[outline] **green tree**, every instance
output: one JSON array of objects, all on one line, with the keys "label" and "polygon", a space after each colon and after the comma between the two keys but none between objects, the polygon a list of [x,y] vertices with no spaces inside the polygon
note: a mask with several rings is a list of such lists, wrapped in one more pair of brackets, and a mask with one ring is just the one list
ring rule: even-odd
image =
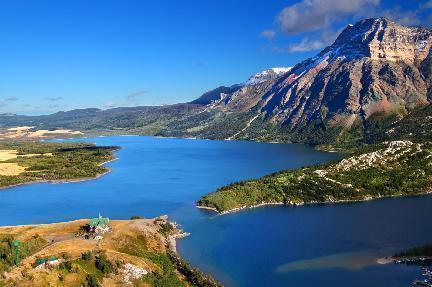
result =
[{"label": "green tree", "polygon": [[100,252],[98,256],[96,256],[96,260],[95,264],[96,268],[102,272],[104,274],[108,274],[113,272],[114,270],[113,264],[109,261],[104,252]]},{"label": "green tree", "polygon": [[81,258],[82,260],[87,261],[91,260],[92,258],[92,253],[91,251],[87,251],[83,253],[82,252]]},{"label": "green tree", "polygon": [[92,274],[87,274],[86,279],[84,286],[87,287],[101,287],[96,276]]}]

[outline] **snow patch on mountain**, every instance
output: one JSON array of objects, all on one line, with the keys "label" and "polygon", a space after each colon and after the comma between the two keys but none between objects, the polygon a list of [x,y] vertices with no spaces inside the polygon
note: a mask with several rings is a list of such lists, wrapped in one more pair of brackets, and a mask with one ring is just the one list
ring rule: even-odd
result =
[{"label": "snow patch on mountain", "polygon": [[263,71],[252,76],[243,84],[246,86],[250,86],[259,84],[269,80],[272,79],[276,78],[284,74],[289,72],[291,69],[291,67],[275,67],[277,68],[273,68]]}]

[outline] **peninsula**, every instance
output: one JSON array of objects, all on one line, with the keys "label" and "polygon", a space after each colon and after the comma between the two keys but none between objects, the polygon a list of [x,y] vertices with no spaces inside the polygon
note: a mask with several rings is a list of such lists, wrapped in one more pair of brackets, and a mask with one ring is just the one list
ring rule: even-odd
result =
[{"label": "peninsula", "polygon": [[100,216],[90,220],[86,219],[60,223],[7,227],[0,227],[0,286],[135,286],[201,286],[218,287],[222,285],[197,269],[193,268],[178,256],[175,249],[175,239],[186,235],[172,222],[168,221],[166,216],[150,219],[143,219],[139,217],[129,220],[110,220]]},{"label": "peninsula", "polygon": [[235,211],[242,209],[271,204],[301,205],[305,204],[369,200],[374,198],[423,194],[431,192],[432,180],[432,143],[416,143],[405,140],[387,142],[362,148],[353,155],[333,163],[278,172],[260,179],[240,182],[220,188],[215,192],[205,196],[198,201],[198,207],[208,208],[223,213]]},{"label": "peninsula", "polygon": [[118,148],[110,146],[107,147],[97,146],[93,144],[85,143],[64,143],[42,142],[0,142],[0,189],[22,184],[38,182],[61,182],[82,180],[95,178],[109,171],[103,164],[107,162],[115,159],[113,152]]}]

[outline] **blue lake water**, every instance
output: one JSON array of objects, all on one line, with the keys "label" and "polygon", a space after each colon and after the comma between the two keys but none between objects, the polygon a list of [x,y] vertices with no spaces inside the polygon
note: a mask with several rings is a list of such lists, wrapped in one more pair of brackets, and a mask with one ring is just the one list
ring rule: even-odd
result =
[{"label": "blue lake water", "polygon": [[112,172],[96,180],[59,184],[35,184],[16,187],[0,191],[0,225],[7,225],[55,222],[92,217],[100,213],[114,219],[127,219],[134,215],[149,217],[167,214],[192,235],[179,241],[178,247],[180,254],[192,264],[213,275],[228,286],[408,286],[420,272],[419,268],[391,264],[385,265],[376,265],[376,259],[381,256],[390,255],[403,248],[432,242],[432,223],[431,219],[432,196],[377,200],[362,203],[317,205],[301,207],[265,207],[222,216],[195,208],[194,201],[221,186],[239,180],[257,177],[286,168],[293,168],[337,159],[339,154],[320,152],[303,145],[270,144],[240,141],[218,141],[139,137],[100,137],[79,140],[93,142],[102,145],[117,145],[123,148],[116,153],[118,160],[109,163]]}]

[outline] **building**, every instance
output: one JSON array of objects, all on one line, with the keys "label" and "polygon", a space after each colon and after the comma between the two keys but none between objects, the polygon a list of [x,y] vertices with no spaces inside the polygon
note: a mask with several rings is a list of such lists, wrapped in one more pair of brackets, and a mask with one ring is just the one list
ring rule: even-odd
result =
[{"label": "building", "polygon": [[41,258],[37,259],[33,265],[35,266],[34,268],[38,270],[41,269],[58,266],[60,264],[60,260],[56,257],[54,256],[52,256],[48,258]]},{"label": "building", "polygon": [[89,231],[94,233],[103,234],[111,231],[111,229],[109,226],[109,218],[105,217],[102,217],[99,213],[99,217],[91,219],[90,218],[89,227]]}]

